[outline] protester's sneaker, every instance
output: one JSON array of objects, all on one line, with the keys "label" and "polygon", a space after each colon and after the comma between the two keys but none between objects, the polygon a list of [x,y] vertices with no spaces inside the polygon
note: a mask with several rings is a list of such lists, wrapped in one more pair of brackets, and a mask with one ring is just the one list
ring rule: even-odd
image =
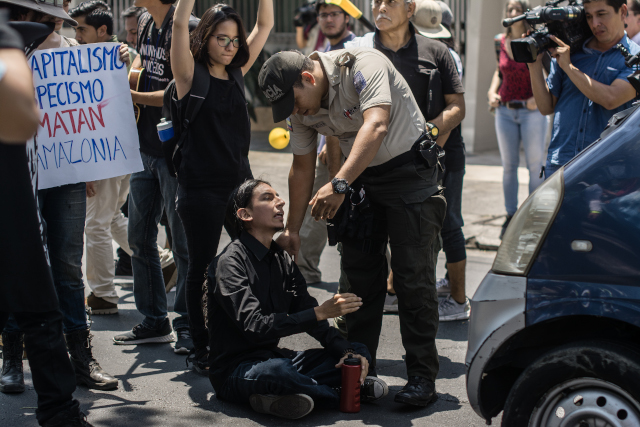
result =
[{"label": "protester's sneaker", "polygon": [[398,298],[396,294],[391,295],[387,294],[385,298],[384,308],[384,312],[387,313],[398,313]]},{"label": "protester's sneaker", "polygon": [[441,298],[446,298],[449,294],[450,296],[451,290],[449,281],[446,277],[441,279],[436,280],[436,287],[439,300]]},{"label": "protester's sneaker", "polygon": [[162,269],[162,272],[165,285],[165,289],[166,293],[170,292],[172,288],[176,286],[177,280],[177,270],[175,262],[167,266]]},{"label": "protester's sneaker", "polygon": [[465,320],[470,318],[470,304],[468,298],[465,298],[465,303],[457,303],[450,294],[448,297],[444,299],[439,301],[438,311],[439,313],[439,320],[442,321]]},{"label": "protester's sneaker", "polygon": [[288,419],[299,419],[309,414],[314,409],[314,402],[310,396],[303,394],[281,395],[273,395],[255,394],[250,396],[250,404],[253,410],[260,413],[269,414]]},{"label": "protester's sneaker", "polygon": [[111,303],[102,298],[98,297],[91,293],[87,298],[87,305],[91,310],[91,314],[95,315],[118,314],[118,308],[117,304]]},{"label": "protester's sneaker", "polygon": [[194,344],[188,327],[180,327],[175,329],[177,337],[176,343],[174,347],[174,352],[177,354],[189,354],[192,349],[194,348]]},{"label": "protester's sneaker", "polygon": [[387,395],[389,390],[387,384],[382,380],[377,377],[371,376],[367,376],[364,382],[361,386],[360,397],[360,402],[371,402],[382,398]]},{"label": "protester's sneaker", "polygon": [[153,343],[170,343],[176,341],[168,319],[167,317],[162,323],[160,327],[156,329],[152,329],[145,326],[142,323],[134,326],[132,330],[124,333],[113,338],[116,345],[129,345]]},{"label": "protester's sneaker", "polygon": [[205,376],[209,376],[209,367],[208,363],[209,347],[199,350],[193,349],[187,357],[186,361],[186,365],[194,370],[199,374]]}]

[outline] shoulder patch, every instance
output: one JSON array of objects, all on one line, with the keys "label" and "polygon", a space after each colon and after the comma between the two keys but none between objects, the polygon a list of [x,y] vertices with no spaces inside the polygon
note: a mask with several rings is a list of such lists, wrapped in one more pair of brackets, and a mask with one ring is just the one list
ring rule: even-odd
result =
[{"label": "shoulder patch", "polygon": [[358,94],[360,94],[365,87],[366,87],[367,83],[364,77],[361,72],[362,71],[358,71],[354,76],[354,81],[353,79],[354,86]]},{"label": "shoulder patch", "polygon": [[288,131],[293,132],[293,129],[290,117],[289,116],[286,120],[286,124],[287,128]]}]

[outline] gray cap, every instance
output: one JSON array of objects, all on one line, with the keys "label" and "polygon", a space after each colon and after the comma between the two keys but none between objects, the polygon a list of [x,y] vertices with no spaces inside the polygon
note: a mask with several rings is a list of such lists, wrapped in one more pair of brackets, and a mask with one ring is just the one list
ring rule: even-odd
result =
[{"label": "gray cap", "polygon": [[453,15],[451,10],[447,4],[442,1],[438,1],[439,4],[442,10],[442,18],[441,22],[446,28],[450,30],[453,22]]},{"label": "gray cap", "polygon": [[74,27],[78,25],[76,21],[71,18],[63,9],[63,0],[0,0],[0,7],[3,4],[12,4],[26,8],[62,19],[68,24]]}]

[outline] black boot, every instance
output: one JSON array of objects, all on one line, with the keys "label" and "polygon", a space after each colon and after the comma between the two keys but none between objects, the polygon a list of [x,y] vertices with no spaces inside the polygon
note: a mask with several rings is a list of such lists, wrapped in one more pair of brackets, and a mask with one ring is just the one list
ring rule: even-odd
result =
[{"label": "black boot", "polygon": [[3,345],[3,359],[2,376],[0,382],[0,391],[4,393],[21,393],[25,391],[23,368],[22,360],[24,336],[21,332],[8,333],[3,331],[2,335]]},{"label": "black boot", "polygon": [[89,388],[101,390],[115,390],[118,386],[118,380],[103,370],[93,356],[91,342],[92,336],[89,329],[75,331],[67,334],[65,334],[65,337],[76,376],[76,381],[78,385],[84,385]]},{"label": "black boot", "polygon": [[424,407],[436,401],[438,398],[435,388],[435,383],[425,378],[417,376],[409,376],[408,382],[395,396],[395,402]]},{"label": "black boot", "polygon": [[93,427],[87,420],[85,414],[80,411],[78,402],[74,400],[72,407],[63,411],[59,412],[51,418],[45,421],[42,425],[44,427]]}]

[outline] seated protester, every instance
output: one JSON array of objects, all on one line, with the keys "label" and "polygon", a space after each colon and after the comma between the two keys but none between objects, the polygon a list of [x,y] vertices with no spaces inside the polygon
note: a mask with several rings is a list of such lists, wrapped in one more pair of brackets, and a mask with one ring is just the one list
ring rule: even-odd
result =
[{"label": "seated protester", "polygon": [[[231,242],[209,267],[208,324],[210,335],[209,377],[219,399],[237,403],[249,402],[255,411],[292,419],[304,417],[317,405],[337,408],[340,400],[341,365],[350,352],[361,361],[361,401],[377,400],[388,393],[388,386],[381,379],[367,376],[371,356],[365,345],[346,341],[335,328],[329,326],[327,319],[357,311],[362,304],[361,299],[353,294],[336,295],[319,306],[316,299],[309,295],[304,279],[291,257],[272,240],[275,233],[283,229],[284,202],[266,181],[252,179],[244,182],[234,195],[237,226],[241,237]],[[325,349],[294,351],[278,347],[279,339],[305,331],[320,342]]]}]

